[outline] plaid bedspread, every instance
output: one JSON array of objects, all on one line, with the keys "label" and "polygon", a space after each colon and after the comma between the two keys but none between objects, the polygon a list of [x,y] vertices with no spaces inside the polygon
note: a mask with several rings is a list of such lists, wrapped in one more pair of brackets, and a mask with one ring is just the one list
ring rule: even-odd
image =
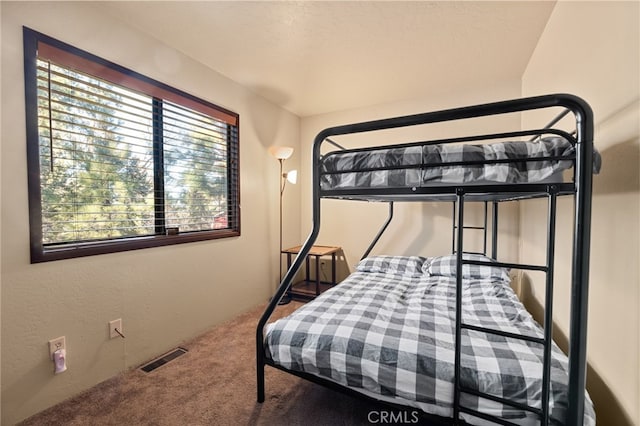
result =
[{"label": "plaid bedspread", "polygon": [[[455,277],[434,275],[426,267],[388,270],[360,268],[340,284],[305,305],[288,317],[267,325],[265,341],[267,358],[288,369],[302,371],[321,376],[355,389],[397,399],[396,403],[417,406],[427,412],[451,418],[454,387]],[[461,360],[461,382],[463,386],[539,408],[542,382],[542,345],[463,329]],[[464,279],[463,290],[463,322],[542,338],[542,330],[521,304],[505,279]],[[550,411],[552,419],[562,425],[567,405],[567,358],[554,344],[552,357]],[[526,413],[518,409],[463,393],[461,399],[461,405],[517,422]],[[585,404],[585,425],[595,425],[595,415],[588,395]],[[463,414],[468,422],[475,423],[479,420]]]},{"label": "plaid bedspread", "polygon": [[[573,160],[562,160],[557,157],[568,157],[574,154],[575,148],[563,137],[552,136],[533,142],[505,142],[475,145],[469,144],[452,144],[412,146],[400,148],[385,148],[363,151],[333,152],[323,157],[321,169],[321,189],[331,189],[427,186],[437,184],[481,183],[522,183],[545,182],[549,179],[559,180],[560,172],[573,166]],[[448,166],[440,163],[483,161],[487,160],[512,160],[508,162],[488,164],[455,165]],[[594,152],[594,172],[599,172],[600,158],[598,152]],[[523,161],[527,159],[539,159],[535,161]]]}]

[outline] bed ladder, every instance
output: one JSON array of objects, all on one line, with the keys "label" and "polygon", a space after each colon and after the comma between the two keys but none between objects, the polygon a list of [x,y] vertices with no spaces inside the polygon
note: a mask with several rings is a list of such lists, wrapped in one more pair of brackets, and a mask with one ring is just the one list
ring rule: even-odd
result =
[{"label": "bed ladder", "polygon": [[[474,226],[462,224],[462,229],[479,231],[483,231],[483,248],[482,252],[464,252],[464,253],[488,255],[487,253],[488,231],[488,206],[490,201],[484,201],[483,218],[483,224]],[[493,259],[497,259],[497,242],[498,220],[498,201],[491,201],[492,206],[491,215],[492,213],[491,239],[491,256]],[[460,224],[461,223],[456,221],[457,214],[456,204],[457,206],[457,200],[452,202],[452,219],[453,223],[452,232],[452,253],[456,254],[456,240],[457,230]]]},{"label": "bed ladder", "polygon": [[[556,219],[557,188],[553,185],[549,185],[546,190],[548,202],[547,231],[547,256],[545,265],[535,265],[469,260],[463,258],[463,250],[457,251],[457,271],[461,271],[464,264],[477,265],[488,265],[522,270],[539,271],[546,273],[544,328],[544,337],[542,338],[496,330],[464,323],[462,319],[462,274],[458,273],[456,279],[456,313],[454,392],[453,417],[455,424],[461,424],[460,414],[464,413],[502,425],[516,425],[514,423],[461,405],[461,394],[465,393],[533,413],[540,417],[540,425],[549,425],[550,374],[552,339],[552,312],[553,290],[554,255]],[[543,345],[542,391],[540,408],[533,407],[466,387],[461,384],[461,366],[462,333],[463,329],[501,336],[511,339],[519,339]],[[458,189],[454,208],[457,207],[457,215],[458,224],[464,224],[465,189]],[[460,226],[456,227],[457,231],[456,237],[457,247],[463,248],[463,235],[465,229],[484,229],[485,235],[485,253],[486,245],[487,202],[485,202],[485,221],[484,228]],[[493,258],[496,259],[497,219],[497,203],[494,201]]]}]

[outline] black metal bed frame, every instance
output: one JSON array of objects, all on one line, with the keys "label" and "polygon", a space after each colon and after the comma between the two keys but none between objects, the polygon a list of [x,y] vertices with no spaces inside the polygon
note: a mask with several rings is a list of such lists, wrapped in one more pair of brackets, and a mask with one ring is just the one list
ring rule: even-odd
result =
[{"label": "black metal bed frame", "polygon": [[[510,425],[514,423],[472,410],[460,405],[460,393],[468,393],[533,412],[539,416],[543,425],[549,424],[550,365],[552,338],[552,314],[554,255],[556,223],[556,200],[559,195],[574,195],[574,212],[569,353],[569,368],[567,425],[577,426],[583,423],[585,394],[587,319],[593,151],[593,113],[588,104],[580,98],[566,94],[553,94],[372,121],[334,127],[323,130],[316,136],[313,147],[312,192],[313,227],[297,257],[285,275],[257,325],[256,337],[257,349],[257,400],[262,403],[265,398],[264,367],[269,365],[319,384],[380,402],[343,386],[313,375],[289,370],[275,364],[265,356],[264,328],[279,301],[292,284],[293,279],[317,238],[320,228],[321,198],[338,198],[387,201],[389,205],[389,216],[363,256],[367,257],[393,218],[393,202],[397,201],[454,200],[453,250],[457,255],[457,270],[461,272],[463,264],[484,264],[483,262],[463,259],[463,231],[471,227],[464,226],[465,201],[485,200],[484,251],[487,252],[487,199],[492,203],[492,258],[497,256],[497,242],[498,202],[530,198],[548,198],[547,227],[547,256],[545,265],[533,265],[498,262],[491,265],[523,270],[541,271],[546,274],[544,328],[544,338],[535,338],[463,324],[461,316],[461,302],[462,274],[457,275],[454,394],[453,418],[449,419],[428,415],[426,417],[450,424],[464,424],[459,413],[467,413],[499,424]],[[345,149],[329,138],[335,136],[533,110],[560,107],[566,109],[543,129],[446,139],[419,143],[447,143],[473,141],[519,136],[531,136],[535,138],[542,134],[560,134],[576,145],[573,181],[549,184],[510,184],[462,185],[381,189],[362,188],[324,190],[321,186],[321,146],[325,141],[341,149]],[[463,387],[460,383],[460,353],[462,329],[470,329],[507,337],[532,341],[544,347],[542,398],[540,409],[519,404]],[[551,128],[569,112],[574,113],[576,128],[574,134]],[[386,403],[397,408],[409,408]]]}]

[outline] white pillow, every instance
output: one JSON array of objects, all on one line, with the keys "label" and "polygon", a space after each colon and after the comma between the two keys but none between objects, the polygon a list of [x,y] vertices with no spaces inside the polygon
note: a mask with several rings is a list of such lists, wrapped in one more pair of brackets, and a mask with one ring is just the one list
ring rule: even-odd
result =
[{"label": "white pillow", "polygon": [[384,273],[419,276],[424,275],[424,264],[427,258],[419,256],[398,256],[380,255],[366,258],[360,261],[356,266],[356,270],[360,272]]},{"label": "white pillow", "polygon": [[[510,281],[508,269],[496,266],[484,265],[477,265],[463,264],[463,279],[488,279]],[[439,276],[445,276],[456,277],[457,273],[457,254],[442,256],[430,258],[427,264],[427,272],[432,275]],[[465,254],[462,255],[464,260],[474,260],[490,262],[495,262],[494,260],[486,256],[478,254]]]}]

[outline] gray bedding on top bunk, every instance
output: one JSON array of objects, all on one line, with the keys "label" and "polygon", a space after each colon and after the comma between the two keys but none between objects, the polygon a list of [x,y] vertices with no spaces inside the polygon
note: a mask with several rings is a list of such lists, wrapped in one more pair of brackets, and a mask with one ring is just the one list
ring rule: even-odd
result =
[{"label": "gray bedding on top bunk", "polygon": [[[506,184],[515,183],[562,182],[562,171],[573,166],[573,160],[552,160],[522,161],[527,158],[566,157],[573,155],[575,150],[573,145],[563,137],[551,136],[532,142],[504,142],[474,145],[470,144],[430,144],[397,148],[388,147],[372,150],[342,152],[338,151],[330,153],[321,160],[321,188],[325,190],[334,189],[416,187],[439,185],[502,183]],[[507,160],[518,160],[507,163],[441,166],[429,167],[430,164],[449,162],[495,160]],[[598,172],[600,160],[598,154],[594,153],[594,172]]]},{"label": "gray bedding on top bunk", "polygon": [[[405,405],[417,407],[429,413],[451,418],[453,401],[455,314],[455,255],[434,258],[377,256],[363,260],[346,280],[300,308],[290,316],[267,325],[265,338],[266,356],[276,364],[291,370],[302,371],[326,378],[364,393]],[[461,369],[461,382],[463,386],[539,408],[541,399],[543,347],[538,344],[464,329],[462,334]],[[463,322],[542,338],[543,332],[511,290],[505,269],[486,266],[463,265]],[[563,424],[567,405],[567,358],[554,344],[552,348],[550,414],[555,424]],[[517,422],[531,423],[531,413],[464,393],[461,397],[461,405]],[[595,425],[595,415],[588,394],[585,403],[585,425]],[[461,414],[469,422],[476,425],[480,419]]]}]

